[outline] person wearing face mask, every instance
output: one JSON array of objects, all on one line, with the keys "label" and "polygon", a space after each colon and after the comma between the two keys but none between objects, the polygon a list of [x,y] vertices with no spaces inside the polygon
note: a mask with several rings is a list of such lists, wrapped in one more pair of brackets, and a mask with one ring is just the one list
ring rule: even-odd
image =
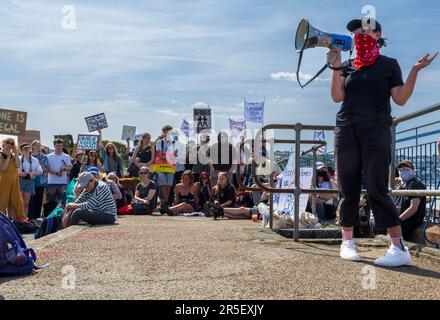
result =
[{"label": "person wearing face mask", "polygon": [[341,69],[341,55],[339,50],[330,50],[328,57],[335,69],[332,76],[331,95],[334,102],[342,104],[336,118],[335,137],[335,154],[338,177],[338,186],[342,197],[340,206],[341,222],[343,237],[340,254],[341,258],[354,261],[360,261],[353,240],[353,227],[359,226],[359,206],[362,172],[364,173],[369,202],[372,209],[377,227],[387,229],[391,239],[391,244],[387,253],[375,261],[377,265],[393,267],[409,264],[411,260],[410,254],[403,244],[401,224],[397,209],[388,192],[389,167],[391,160],[391,129],[392,122],[390,97],[398,106],[404,106],[411,96],[419,73],[422,69],[430,65],[438,53],[431,57],[427,54],[413,66],[405,83],[402,78],[402,73],[397,60],[382,55],[380,51],[385,42],[382,36],[382,26],[375,19],[371,18],[364,21],[357,19],[348,22],[347,29],[355,34],[356,56],[353,67]]},{"label": "person wearing face mask", "polygon": [[[399,217],[401,221],[401,226],[404,240],[409,240],[412,234],[418,227],[422,225],[426,212],[426,197],[422,196],[418,197],[414,196],[397,196],[395,199],[395,203],[399,211]],[[398,164],[399,175],[402,181],[402,183],[399,188],[401,190],[426,190],[426,186],[422,182],[417,179],[412,162],[408,160],[404,160]]]}]

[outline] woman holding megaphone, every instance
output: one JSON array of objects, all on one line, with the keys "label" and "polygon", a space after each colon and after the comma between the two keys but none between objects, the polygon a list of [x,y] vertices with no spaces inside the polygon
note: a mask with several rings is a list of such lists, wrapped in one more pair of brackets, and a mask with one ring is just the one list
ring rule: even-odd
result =
[{"label": "woman holding megaphone", "polygon": [[391,239],[391,244],[387,253],[375,261],[377,265],[394,267],[409,264],[411,260],[409,250],[403,245],[399,215],[388,191],[389,166],[391,161],[391,128],[392,122],[390,98],[400,106],[406,105],[413,92],[419,71],[431,64],[438,54],[431,57],[428,53],[414,65],[406,81],[402,80],[402,73],[397,60],[381,55],[380,48],[386,43],[381,36],[382,29],[380,24],[373,19],[364,20],[354,19],[347,24],[348,31],[355,33],[355,43],[357,55],[351,68],[341,68],[341,55],[339,50],[329,50],[328,59],[336,70],[332,74],[331,93],[333,101],[337,103],[342,102],[341,108],[337,115],[335,132],[335,152],[339,190],[342,195],[340,209],[343,238],[340,255],[345,260],[360,261],[352,238],[353,228],[359,224],[359,204],[362,174],[364,175],[369,203],[372,209],[377,227],[387,229]]}]

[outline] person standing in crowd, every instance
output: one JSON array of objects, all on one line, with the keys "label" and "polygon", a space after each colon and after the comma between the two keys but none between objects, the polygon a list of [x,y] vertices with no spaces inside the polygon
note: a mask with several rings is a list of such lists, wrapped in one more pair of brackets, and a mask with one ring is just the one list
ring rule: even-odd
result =
[{"label": "person standing in crowd", "polygon": [[229,142],[229,138],[227,132],[221,131],[217,137],[217,143],[211,146],[210,150],[211,178],[212,183],[216,185],[219,172],[226,172],[228,175],[230,181],[232,181],[232,168],[234,164],[238,158],[238,154],[236,149],[234,145]]},{"label": "person standing in crowd", "polygon": [[[318,194],[316,198],[316,211],[319,221],[325,221],[334,220],[336,217],[336,209],[334,203],[334,195],[328,194]],[[321,166],[316,172],[316,185],[317,189],[336,189],[336,185],[333,182],[328,175],[327,171],[325,166]]]},{"label": "person standing in crowd", "polygon": [[84,172],[79,175],[78,179],[79,187],[83,189],[83,190],[79,197],[75,202],[67,204],[66,207],[67,213],[64,215],[62,224],[64,228],[74,225],[78,225],[82,221],[92,225],[98,225],[115,224],[117,217],[117,208],[112,194],[106,183],[95,179],[91,173],[87,172]]},{"label": "person standing in crowd", "polygon": [[200,182],[200,174],[203,172],[209,173],[207,174],[210,175],[210,163],[209,165],[210,149],[209,144],[210,140],[210,136],[207,134],[201,134],[201,142],[199,146],[195,146],[194,148],[189,150],[190,154],[189,154],[188,158],[193,165],[192,170],[195,182]]},{"label": "person standing in crowd", "polygon": [[47,202],[44,207],[45,208],[44,213],[45,216],[49,215],[56,207],[58,203],[62,198],[65,194],[68,181],[67,173],[72,167],[70,156],[64,153],[63,150],[64,143],[63,140],[58,138],[54,140],[54,147],[55,151],[47,156],[49,164],[48,173],[48,186],[46,194]]},{"label": "person standing in crowd", "polygon": [[366,27],[361,18],[348,22],[347,29],[355,34],[355,42],[357,54],[352,68],[341,68],[341,51],[332,49],[328,52],[328,59],[334,68],[331,85],[331,95],[334,102],[343,102],[337,115],[335,131],[335,148],[336,170],[338,174],[338,184],[341,195],[340,213],[343,238],[340,253],[341,258],[348,260],[359,261],[360,257],[357,253],[353,239],[353,227],[359,225],[359,207],[362,173],[364,173],[369,203],[372,209],[377,227],[387,229],[391,239],[391,244],[387,253],[375,261],[375,265],[394,267],[410,264],[411,258],[409,250],[403,245],[401,223],[397,209],[388,192],[389,167],[391,160],[391,129],[392,122],[390,98],[400,106],[406,105],[413,92],[419,71],[431,64],[437,54],[429,60],[429,53],[416,63],[410,72],[406,83],[403,82],[401,70],[397,60],[381,55],[380,48],[385,42],[381,35],[382,27],[374,18],[369,18]]},{"label": "person standing in crowd", "polygon": [[19,178],[17,169],[22,165],[19,157],[18,148],[13,138],[7,138],[2,141],[2,149],[0,153],[0,212],[7,214],[17,222],[23,222],[28,220],[25,213],[22,199],[20,195],[20,191]]},{"label": "person standing in crowd", "polygon": [[[161,161],[165,161],[169,162],[170,158],[176,158],[175,142],[172,136],[172,132],[173,128],[169,125],[162,128],[163,137],[156,142],[156,152],[160,153],[155,157],[159,157]],[[161,210],[165,211],[168,205],[169,201],[170,192],[174,182],[174,173],[158,172],[158,184],[160,188],[161,206]]]},{"label": "person standing in crowd", "polygon": [[97,150],[90,150],[87,156],[87,160],[84,162],[82,164],[80,171],[80,173],[85,172],[87,172],[88,169],[94,167],[98,168],[99,172],[104,172],[104,170],[103,165],[99,162]]},{"label": "person standing in crowd", "polygon": [[98,146],[102,160],[103,158],[104,165],[104,171],[107,175],[112,172],[116,174],[121,178],[124,176],[123,171],[123,161],[121,156],[119,155],[115,145],[111,142],[107,143],[105,147],[103,146],[102,137],[102,131],[100,128],[98,131],[99,135],[98,140]]},{"label": "person standing in crowd", "polygon": [[34,140],[31,145],[32,149],[32,156],[37,159],[42,169],[42,174],[34,179],[35,189],[35,193],[31,197],[29,204],[28,218],[35,221],[37,219],[41,217],[42,210],[44,193],[47,187],[47,176],[49,165],[48,159],[46,155],[42,151],[41,142],[37,140]]},{"label": "person standing in crowd", "polygon": [[[404,240],[409,240],[412,234],[418,227],[422,225],[426,214],[426,196],[398,196],[394,199],[399,212],[399,217],[401,221],[402,232]],[[426,186],[421,181],[417,179],[412,162],[408,160],[404,160],[398,164],[397,168],[399,171],[399,175],[402,180],[402,183],[398,189],[403,190],[426,190]]]},{"label": "person standing in crowd", "polygon": [[81,173],[82,162],[83,164],[84,151],[82,150],[77,150],[75,154],[75,160],[73,163],[72,168],[69,173],[69,180],[71,181],[79,176],[80,171]]},{"label": "person standing in crowd", "polygon": [[132,202],[133,214],[138,215],[148,215],[153,213],[156,207],[157,194],[157,187],[156,183],[152,180],[150,178],[151,173],[148,167],[144,166],[140,168],[139,174],[140,182],[136,187],[135,196]]},{"label": "person standing in crowd", "polygon": [[34,179],[42,174],[43,172],[38,160],[31,155],[31,145],[25,143],[20,146],[21,153],[20,162],[21,164],[19,168],[17,169],[18,171],[20,186],[21,195],[23,202],[25,215],[28,216],[29,208],[29,204],[31,196],[35,194],[35,188]]},{"label": "person standing in crowd", "polygon": [[197,212],[198,208],[198,193],[197,186],[198,185],[194,184],[194,179],[191,171],[189,170],[183,173],[181,177],[181,182],[175,186],[175,197],[174,206],[167,209],[166,213],[171,216],[177,214]]},{"label": "person standing in crowd", "polygon": [[140,168],[145,166],[152,170],[152,166],[154,161],[155,153],[155,149],[151,142],[151,135],[148,133],[143,133],[141,140],[138,144],[132,156],[132,162],[130,166],[129,173],[129,177],[138,177]]},{"label": "person standing in crowd", "polygon": [[[196,162],[196,158],[197,154],[196,145],[194,140],[189,140],[186,147],[185,170],[193,170],[193,167]],[[195,181],[197,181],[194,176]]]}]

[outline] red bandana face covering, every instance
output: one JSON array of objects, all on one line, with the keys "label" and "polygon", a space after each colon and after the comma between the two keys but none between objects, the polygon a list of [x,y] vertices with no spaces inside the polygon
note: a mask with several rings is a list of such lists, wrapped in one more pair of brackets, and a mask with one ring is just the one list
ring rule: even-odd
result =
[{"label": "red bandana face covering", "polygon": [[357,34],[354,36],[357,55],[354,62],[356,69],[359,69],[366,66],[372,65],[380,55],[380,49],[377,44],[377,42],[374,38],[369,35],[365,34]]}]

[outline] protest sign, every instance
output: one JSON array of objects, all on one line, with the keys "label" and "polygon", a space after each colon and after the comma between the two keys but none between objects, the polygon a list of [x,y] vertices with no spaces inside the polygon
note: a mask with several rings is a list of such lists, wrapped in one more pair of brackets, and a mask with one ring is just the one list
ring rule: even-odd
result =
[{"label": "protest sign", "polygon": [[257,103],[250,102],[246,102],[245,100],[244,105],[244,117],[246,121],[257,123],[263,123],[264,121],[264,108],[265,102],[255,102]]},{"label": "protest sign", "polygon": [[211,109],[207,108],[194,108],[193,110],[194,120],[194,124],[196,127],[196,133],[198,134],[202,132],[210,132],[211,128],[212,128]]},{"label": "protest sign", "polygon": [[129,138],[131,139],[136,133],[136,127],[134,126],[123,125],[122,136],[122,140],[127,140]]},{"label": "protest sign", "polygon": [[99,114],[87,117],[85,119],[89,132],[91,132],[96,131],[100,129],[107,128],[108,126],[108,124],[104,113],[100,113],[102,114]]},{"label": "protest sign", "polygon": [[26,132],[27,112],[16,111],[14,110],[0,109],[0,133],[7,135],[12,135],[17,136],[24,135]]},{"label": "protest sign", "polygon": [[98,148],[98,136],[96,135],[79,134],[78,136],[77,149],[86,150],[97,150]]},{"label": "protest sign", "polygon": [[41,141],[41,136],[40,131],[36,130],[26,130],[25,134],[23,135],[18,136],[18,141],[20,145],[24,143],[32,144],[31,143],[35,140]]},{"label": "protest sign", "polygon": [[230,130],[232,137],[239,138],[241,139],[243,137],[244,133],[246,130],[246,121],[235,121],[229,118]]}]

